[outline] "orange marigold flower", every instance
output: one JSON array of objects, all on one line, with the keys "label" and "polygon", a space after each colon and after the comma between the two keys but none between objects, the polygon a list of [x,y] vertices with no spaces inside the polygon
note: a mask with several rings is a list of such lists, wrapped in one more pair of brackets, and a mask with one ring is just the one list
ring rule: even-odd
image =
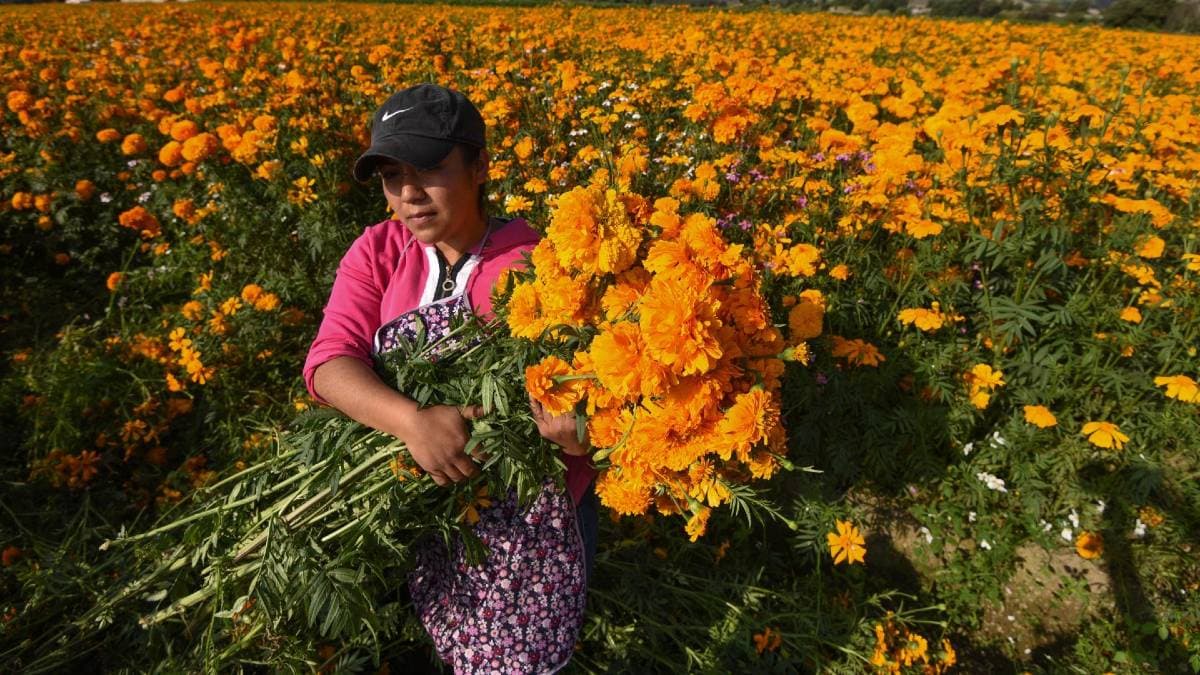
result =
[{"label": "orange marigold flower", "polygon": [[791,309],[788,316],[789,336],[793,342],[814,338],[820,335],[822,331],[825,308],[824,296],[818,291],[804,291],[800,296],[797,302]]},{"label": "orange marigold flower", "polygon": [[182,144],[177,141],[168,141],[160,150],[158,154],[159,161],[164,165],[170,167],[175,167],[179,165],[183,159],[182,154]]},{"label": "orange marigold flower", "polygon": [[157,218],[143,207],[138,205],[120,214],[117,221],[122,226],[139,232],[142,237],[147,239],[152,238],[161,234],[161,226]]},{"label": "orange marigold flower", "polygon": [[573,373],[570,364],[555,356],[548,356],[539,363],[526,368],[526,389],[533,398],[543,405],[548,414],[555,416],[570,412],[582,397],[583,389],[579,379],[568,379]]},{"label": "orange marigold flower", "polygon": [[676,280],[659,277],[654,279],[639,303],[640,324],[647,351],[653,358],[681,374],[703,373],[709,371],[724,353],[718,333],[722,325],[716,314],[718,304],[708,294],[709,287],[698,288]]},{"label": "orange marigold flower", "polygon": [[1125,321],[1132,323],[1140,323],[1142,320],[1142,314],[1138,308],[1130,306],[1123,309],[1120,314],[1120,318]]},{"label": "orange marigold flower", "polygon": [[22,557],[23,553],[19,547],[10,545],[6,547],[0,555],[0,564],[5,567],[9,567]]},{"label": "orange marigold flower", "polygon": [[1150,237],[1139,240],[1136,251],[1137,255],[1143,258],[1154,259],[1161,257],[1165,249],[1165,242],[1162,238],[1155,236]]},{"label": "orange marigold flower", "polygon": [[646,512],[651,503],[650,485],[644,482],[637,477],[625,475],[631,471],[616,471],[609,469],[603,473],[597,478],[595,489],[603,505],[622,515],[639,515]]},{"label": "orange marigold flower", "polygon": [[690,541],[695,542],[701,536],[705,534],[708,522],[711,515],[711,509],[706,506],[700,506],[698,510],[694,512],[688,520],[685,529]]},{"label": "orange marigold flower", "polygon": [[1093,559],[1097,558],[1103,554],[1104,546],[1103,538],[1101,534],[1087,531],[1082,531],[1076,539],[1075,544],[1077,554],[1086,559]]},{"label": "orange marigold flower", "polygon": [[854,365],[876,367],[887,358],[872,344],[860,339],[847,339],[833,334],[831,354],[836,358],[846,358],[848,362]]},{"label": "orange marigold flower", "polygon": [[1088,441],[1097,447],[1106,448],[1122,449],[1124,443],[1130,440],[1128,436],[1120,432],[1118,425],[1105,421],[1094,421],[1086,423],[1082,428],[1081,434],[1087,437]]},{"label": "orange marigold flower", "polygon": [[779,423],[779,408],[772,394],[761,388],[756,388],[744,394],[738,395],[733,405],[727,410],[718,427],[722,437],[722,445],[718,452],[723,459],[729,459],[730,453],[736,451],[738,457],[744,459],[749,453],[752,446],[766,439],[769,431]]},{"label": "orange marigold flower", "polygon": [[78,198],[82,201],[89,201],[95,193],[96,187],[94,183],[87,179],[80,179],[75,186],[75,192]]},{"label": "orange marigold flower", "polygon": [[115,292],[125,277],[124,272],[111,272],[106,279],[106,288],[111,292]]},{"label": "orange marigold flower", "polygon": [[135,155],[143,153],[147,150],[148,146],[142,135],[137,133],[132,133],[125,136],[122,141],[121,148],[122,154],[127,155]]},{"label": "orange marigold flower", "polygon": [[1025,421],[1041,428],[1046,428],[1054,426],[1057,424],[1056,418],[1049,409],[1044,406],[1038,405],[1025,405],[1023,408]]},{"label": "orange marigold flower", "polygon": [[782,636],[777,630],[767,627],[760,633],[753,635],[756,652],[761,655],[765,651],[775,651],[779,649],[782,643]]},{"label": "orange marigold flower", "polygon": [[1176,399],[1185,402],[1200,403],[1200,386],[1190,377],[1183,375],[1176,375],[1172,376],[1157,376],[1154,381],[1155,385],[1167,388],[1165,394],[1169,398]]},{"label": "orange marigold flower", "polygon": [[198,124],[190,120],[182,120],[174,123],[170,126],[169,135],[174,141],[183,142],[199,134],[201,129]]},{"label": "orange marigold flower", "polygon": [[923,332],[932,332],[941,328],[950,318],[940,311],[939,303],[934,302],[931,309],[921,308],[907,308],[900,311],[897,318],[903,325],[914,325]]},{"label": "orange marigold flower", "polygon": [[96,132],[96,139],[101,143],[108,143],[113,142],[121,138],[121,134],[116,129],[110,128],[106,128]]},{"label": "orange marigold flower", "polygon": [[253,303],[263,294],[263,288],[256,284],[251,283],[244,286],[240,294],[241,298],[248,303]]},{"label": "orange marigold flower", "polygon": [[857,527],[848,521],[836,520],[837,532],[827,533],[827,540],[835,565],[844,562],[851,564],[855,562],[865,562],[865,541]]},{"label": "orange marigold flower", "polygon": [[275,293],[269,292],[260,296],[253,304],[255,310],[262,311],[273,311],[280,306],[280,299]]},{"label": "orange marigold flower", "polygon": [[189,162],[200,162],[212,155],[219,148],[219,142],[215,136],[210,133],[205,132],[189,137],[183,144],[181,151],[182,157]]}]

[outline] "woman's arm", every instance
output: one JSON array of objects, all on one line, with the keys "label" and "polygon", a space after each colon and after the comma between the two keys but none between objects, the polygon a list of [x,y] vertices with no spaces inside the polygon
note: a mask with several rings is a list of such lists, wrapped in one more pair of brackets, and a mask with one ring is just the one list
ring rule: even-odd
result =
[{"label": "woman's arm", "polygon": [[478,466],[464,451],[469,436],[465,420],[477,417],[482,413],[478,406],[469,406],[461,412],[453,406],[433,406],[421,409],[416,402],[387,386],[370,367],[352,356],[338,356],[319,365],[313,374],[313,390],[324,400],[353,419],[365,425],[394,436],[403,441],[416,462],[441,486],[460,481],[478,473]]}]

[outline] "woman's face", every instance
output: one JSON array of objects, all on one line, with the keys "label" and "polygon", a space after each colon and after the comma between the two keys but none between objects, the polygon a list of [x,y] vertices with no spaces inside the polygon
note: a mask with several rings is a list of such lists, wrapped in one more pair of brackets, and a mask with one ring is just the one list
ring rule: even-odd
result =
[{"label": "woman's face", "polygon": [[480,152],[479,160],[473,165],[466,164],[461,146],[457,146],[437,165],[430,169],[419,169],[409,164],[380,161],[378,168],[387,202],[394,215],[423,243],[446,243],[462,250],[475,242],[470,239],[483,233],[476,231],[484,220],[478,209],[477,195],[479,188],[487,179],[488,158],[485,150]]}]

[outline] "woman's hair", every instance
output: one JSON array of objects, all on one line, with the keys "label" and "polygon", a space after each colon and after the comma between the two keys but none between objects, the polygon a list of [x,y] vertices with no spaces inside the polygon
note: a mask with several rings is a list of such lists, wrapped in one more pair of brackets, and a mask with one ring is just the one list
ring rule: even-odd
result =
[{"label": "woman's hair", "polygon": [[[479,161],[483,148],[466,144],[457,144],[461,151],[463,160],[465,166],[473,166]],[[480,214],[486,214],[486,204],[487,184],[486,181],[479,185],[477,196],[477,207]]]}]

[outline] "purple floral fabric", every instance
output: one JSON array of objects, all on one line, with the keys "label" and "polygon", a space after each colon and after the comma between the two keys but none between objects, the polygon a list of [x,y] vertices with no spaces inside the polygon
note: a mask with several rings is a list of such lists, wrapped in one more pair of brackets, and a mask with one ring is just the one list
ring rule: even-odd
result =
[{"label": "purple floral fabric", "polygon": [[521,510],[512,491],[502,501],[482,511],[473,531],[489,549],[487,560],[475,567],[465,564],[463,543],[457,540],[450,551],[440,539],[431,536],[418,552],[416,568],[409,574],[409,590],[419,616],[430,635],[441,658],[452,665],[455,673],[551,673],[565,665],[572,655],[582,622],[586,597],[584,558],[573,502],[567,494],[549,481],[529,508]]},{"label": "purple floral fabric", "polygon": [[[480,565],[467,565],[463,542],[455,541],[449,549],[440,537],[427,537],[416,544],[416,563],[408,578],[410,596],[418,615],[432,639],[439,656],[459,674],[518,674],[555,672],[570,660],[581,628],[586,600],[585,558],[574,503],[567,491],[548,478],[534,501],[523,509],[518,505],[514,489],[482,510],[473,530],[490,552]],[[377,334],[378,352],[394,349],[401,340],[414,340],[422,325],[431,344],[445,336],[457,316],[469,316],[470,305],[459,295],[409,311],[382,327]],[[452,339],[433,347],[431,359],[461,347]]]},{"label": "purple floral fabric", "polygon": [[[392,350],[402,341],[413,342],[418,338],[419,330],[423,327],[429,343],[439,341],[450,332],[452,323],[456,317],[468,317],[472,314],[464,295],[455,295],[440,301],[427,304],[405,313],[380,327],[376,336],[377,352],[382,353]],[[441,356],[454,351],[465,345],[454,337],[432,345],[430,351],[430,360],[435,361]]]}]

